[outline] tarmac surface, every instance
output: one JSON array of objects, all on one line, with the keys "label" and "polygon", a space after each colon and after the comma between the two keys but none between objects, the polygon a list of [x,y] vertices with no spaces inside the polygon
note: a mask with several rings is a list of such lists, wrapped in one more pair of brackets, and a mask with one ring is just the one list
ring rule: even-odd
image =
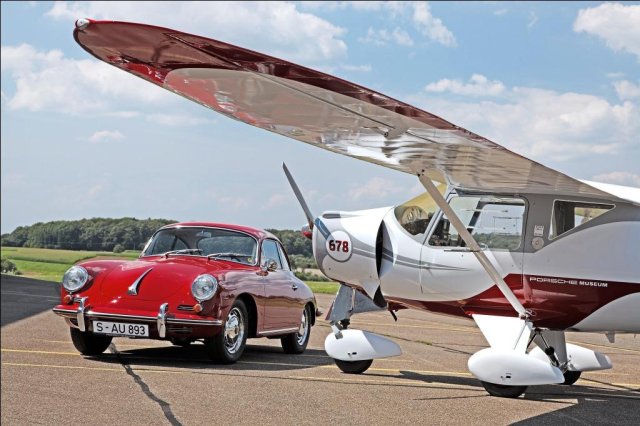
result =
[{"label": "tarmac surface", "polygon": [[[388,313],[359,314],[352,319],[352,326],[386,335],[400,344],[404,353],[400,357],[375,361],[370,369],[362,375],[342,374],[323,350],[323,342],[330,330],[327,323],[318,318],[307,351],[301,355],[287,355],[282,352],[279,340],[251,339],[243,357],[237,364],[229,366],[212,365],[199,342],[185,348],[172,346],[169,342],[115,338],[106,353],[97,357],[82,357],[72,345],[67,325],[49,309],[56,304],[55,284],[2,275],[1,382],[1,421],[3,425],[42,424],[135,424],[139,425],[256,424],[270,425],[315,424],[368,425],[385,424],[638,424],[640,416],[640,340],[632,335],[618,335],[615,343],[610,344],[603,335],[569,333],[567,340],[607,354],[615,365],[612,370],[585,373],[574,386],[531,386],[522,398],[512,399],[490,397],[465,366],[470,355],[488,345],[472,321],[407,310],[398,312],[399,321],[395,323]],[[317,295],[319,305],[326,311],[333,296]]]}]

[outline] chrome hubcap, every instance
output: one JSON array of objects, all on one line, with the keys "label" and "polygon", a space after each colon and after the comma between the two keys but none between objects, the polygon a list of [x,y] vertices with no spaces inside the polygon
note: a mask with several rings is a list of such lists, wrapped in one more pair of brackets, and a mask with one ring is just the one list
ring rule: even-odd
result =
[{"label": "chrome hubcap", "polygon": [[309,329],[308,310],[305,308],[302,315],[300,328],[299,329],[296,334],[297,338],[297,343],[300,345],[304,344],[304,342],[306,338],[309,331]]},{"label": "chrome hubcap", "polygon": [[224,338],[225,347],[230,354],[236,353],[240,348],[244,338],[244,321],[242,314],[238,308],[233,308],[229,314],[225,325]]}]

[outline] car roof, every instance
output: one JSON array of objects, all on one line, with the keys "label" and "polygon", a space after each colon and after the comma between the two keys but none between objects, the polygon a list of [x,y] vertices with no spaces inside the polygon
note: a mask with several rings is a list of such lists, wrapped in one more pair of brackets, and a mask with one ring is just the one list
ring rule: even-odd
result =
[{"label": "car roof", "polygon": [[272,238],[280,241],[276,236],[269,232],[256,228],[240,225],[211,222],[181,222],[167,225],[161,228],[162,229],[185,227],[206,227],[227,229],[247,233],[259,239]]}]

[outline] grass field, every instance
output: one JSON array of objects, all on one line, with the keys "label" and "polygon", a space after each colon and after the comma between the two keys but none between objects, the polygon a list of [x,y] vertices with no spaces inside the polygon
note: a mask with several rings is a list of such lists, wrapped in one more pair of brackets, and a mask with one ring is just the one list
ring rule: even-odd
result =
[{"label": "grass field", "polygon": [[65,250],[15,247],[2,247],[0,250],[2,258],[5,258],[13,262],[23,276],[50,281],[60,282],[65,271],[72,265],[80,261],[97,257],[117,259],[136,259],[140,253],[132,251],[128,251],[121,253]]},{"label": "grass field", "polygon": [[[60,282],[66,270],[72,265],[80,261],[95,258],[128,259],[134,259],[138,257],[139,252],[131,251],[126,251],[122,253],[83,251],[31,248],[1,247],[1,256],[10,260],[15,264],[22,276],[45,280],[49,281]],[[334,282],[320,282],[306,281],[306,283],[315,293],[330,294],[334,294],[338,291],[339,284]]]}]

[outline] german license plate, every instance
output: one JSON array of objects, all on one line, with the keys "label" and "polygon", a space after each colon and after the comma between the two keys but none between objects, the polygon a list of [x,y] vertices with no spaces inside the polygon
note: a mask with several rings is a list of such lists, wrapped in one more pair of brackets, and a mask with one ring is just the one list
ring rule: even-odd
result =
[{"label": "german license plate", "polygon": [[145,337],[149,337],[148,324],[140,324],[124,323],[101,321],[93,321],[93,333],[107,334],[117,336]]}]

